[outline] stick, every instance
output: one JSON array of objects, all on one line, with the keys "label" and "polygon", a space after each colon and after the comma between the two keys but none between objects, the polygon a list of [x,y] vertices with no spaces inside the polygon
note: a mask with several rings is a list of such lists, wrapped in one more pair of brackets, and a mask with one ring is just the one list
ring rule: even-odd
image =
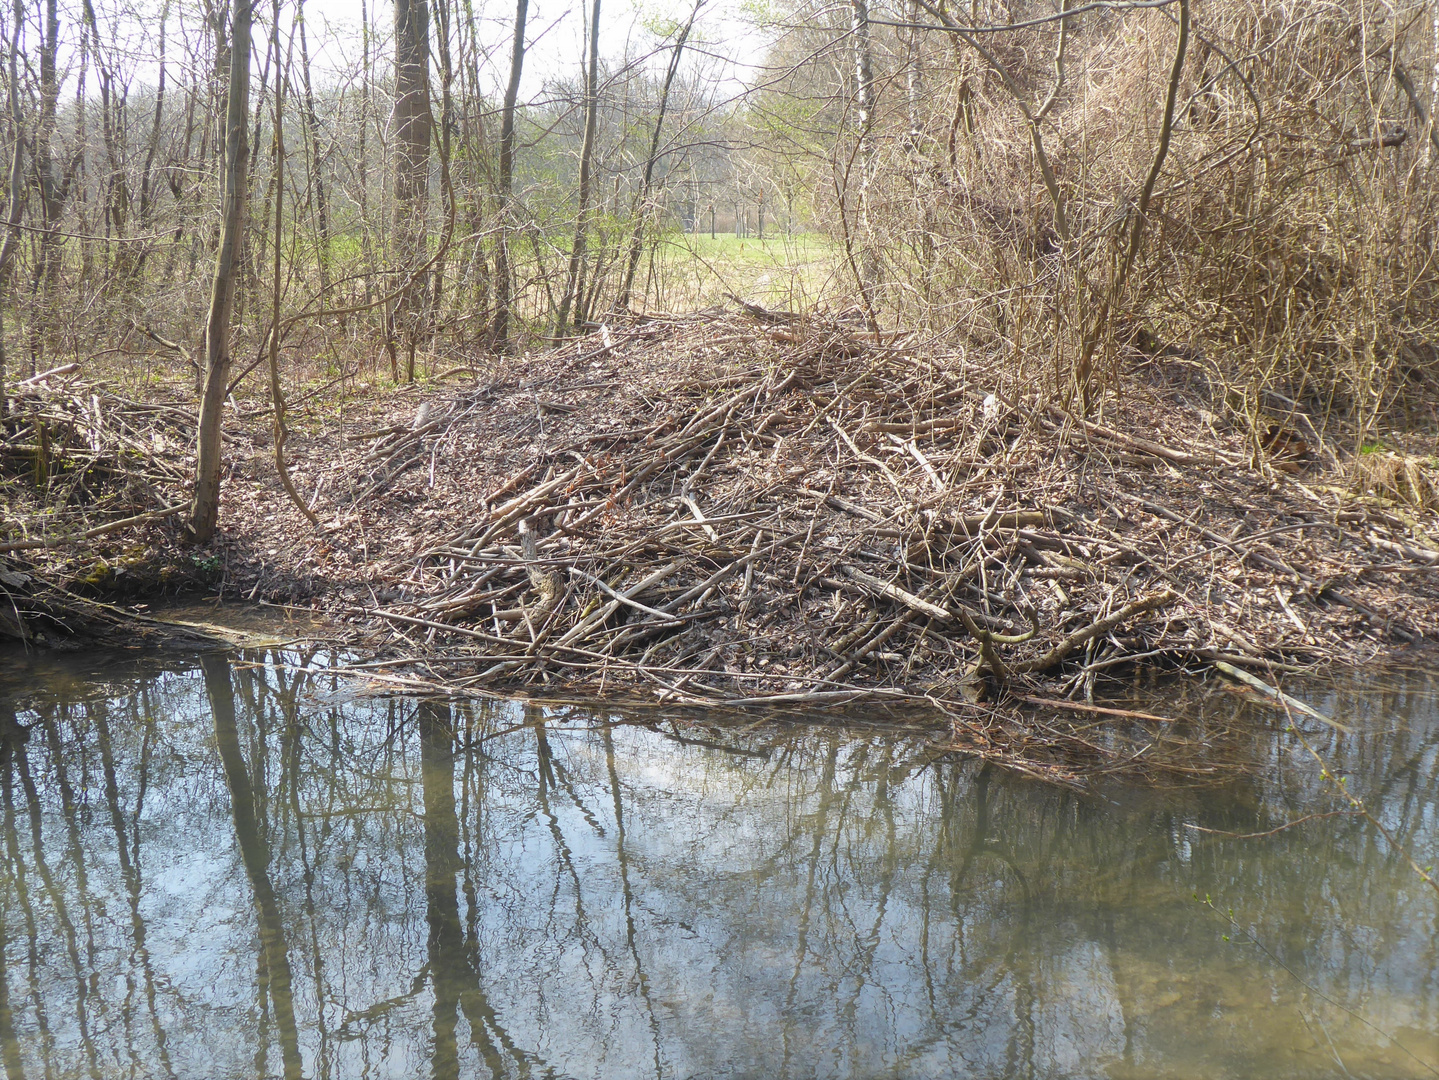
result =
[{"label": "stick", "polygon": [[642,604],[628,596],[616,591],[602,580],[575,567],[568,567],[570,574],[589,582],[595,585],[615,600],[667,621],[671,620],[672,616]]},{"label": "stick", "polygon": [[0,544],[0,554],[24,550],[47,549],[60,547],[120,530],[131,525],[167,518],[183,512],[189,509],[189,503],[171,506],[162,510],[149,512],[122,519],[84,531],[69,537],[49,540],[28,540]]},{"label": "stick", "polygon": [[1285,693],[1255,676],[1223,661],[1214,661],[1214,666],[1222,673],[1251,687],[1282,708],[1286,706],[1290,709],[1300,712],[1334,728],[1343,733],[1352,733],[1352,729],[1338,722],[1301,701]]},{"label": "stick", "polygon": [[824,682],[834,682],[851,672],[871,653],[877,650],[899,631],[910,623],[915,616],[911,614],[906,614],[895,620],[863,644],[843,663],[824,676]]},{"label": "stick", "polygon": [[[665,565],[657,570],[586,618],[577,623],[557,640],[556,645],[567,645],[594,627],[604,622],[618,607],[622,600],[628,601],[641,594],[657,583],[674,574],[681,564],[672,562]],[[672,612],[659,612],[660,616],[667,620],[673,618]]]},{"label": "stick", "polygon": [[1011,671],[1018,673],[1039,673],[1051,668],[1076,647],[1095,637],[1101,636],[1135,615],[1167,605],[1177,598],[1177,594],[1169,589],[1127,605],[1119,611],[1086,627],[1067,637],[1057,644],[1046,654],[1037,660],[1010,666]]},{"label": "stick", "polygon": [[926,420],[917,420],[911,423],[873,422],[862,425],[859,430],[863,432],[886,433],[916,435],[962,427],[966,422],[964,418],[956,417],[949,417]]},{"label": "stick", "polygon": [[32,386],[41,382],[50,377],[69,374],[78,370],[80,365],[76,363],[69,363],[31,376],[16,384],[16,388]]},{"label": "stick", "polygon": [[1089,421],[1070,416],[1057,407],[1053,407],[1049,410],[1054,415],[1079,423],[1085,431],[1103,438],[1141,450],[1146,453],[1173,463],[1187,465],[1221,463],[1231,465],[1242,465],[1243,461],[1233,456],[1214,449],[1207,457],[1179,451],[1147,439],[1128,435]]},{"label": "stick", "polygon": [[719,539],[718,534],[706,518],[695,500],[690,495],[681,495],[681,500],[691,512],[695,520],[704,530],[712,542],[718,543]]},{"label": "stick", "polygon": [[677,607],[699,596],[731,574],[743,568],[761,556],[768,554],[806,535],[807,529],[792,534],[732,562],[721,568],[709,577],[668,603],[661,609],[669,618]]},{"label": "stick", "polygon": [[728,707],[763,706],[777,704],[839,704],[860,698],[889,697],[907,698],[911,696],[899,690],[858,688],[854,690],[836,691],[821,691],[768,695],[724,700],[717,704]]},{"label": "stick", "polygon": [[1035,705],[1105,715],[1164,723],[1175,723],[1174,718],[1138,711],[1096,706],[1091,704],[1022,695],[1015,695],[1016,699]]},{"label": "stick", "polygon": [[847,576],[867,587],[920,613],[943,622],[951,622],[954,617],[949,611],[899,587],[851,567],[845,566],[844,571]]}]

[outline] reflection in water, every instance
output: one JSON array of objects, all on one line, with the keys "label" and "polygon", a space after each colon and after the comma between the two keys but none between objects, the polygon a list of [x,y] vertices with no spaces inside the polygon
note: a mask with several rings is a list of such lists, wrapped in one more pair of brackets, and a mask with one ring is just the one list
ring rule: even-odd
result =
[{"label": "reflection in water", "polygon": [[[1347,815],[1270,829],[1336,807],[1298,745],[1243,716],[1239,701],[1214,700],[1187,725],[1198,742],[1226,727],[1251,728],[1260,774],[1210,791],[1071,794],[931,754],[920,743],[825,730],[731,729],[611,722],[532,708],[347,698],[335,680],[276,654],[238,665],[219,656],[154,668],[0,669],[0,1065],[13,1077],[878,1077],[1191,1077],[1432,1076],[1439,1061],[1439,904],[1365,820]],[[1316,744],[1423,865],[1439,855],[1439,728],[1431,685],[1418,678],[1361,691],[1334,690],[1317,705],[1354,718],[1367,734],[1313,733]]]},{"label": "reflection in water", "polygon": [[268,998],[278,1032],[284,1076],[289,1080],[301,1076],[302,1066],[292,990],[292,976],[281,911],[270,878],[271,849],[259,821],[261,811],[240,745],[229,661],[211,654],[200,660],[213,721],[215,745],[229,792],[235,842],[253,894],[260,942],[256,981],[261,1015],[265,1015]]}]

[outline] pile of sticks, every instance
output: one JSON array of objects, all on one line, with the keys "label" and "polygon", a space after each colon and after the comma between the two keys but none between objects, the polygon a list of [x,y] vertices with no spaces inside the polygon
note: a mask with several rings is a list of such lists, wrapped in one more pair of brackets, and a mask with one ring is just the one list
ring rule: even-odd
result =
[{"label": "pile of sticks", "polygon": [[188,481],[183,457],[193,447],[195,435],[193,410],[162,402],[139,402],[120,397],[111,390],[81,382],[75,375],[78,365],[70,364],[27,378],[10,388],[6,421],[0,429],[0,452],[4,476],[10,479],[8,536],[0,537],[0,554],[60,547],[114,532],[142,522],[177,515],[186,506],[182,493]]},{"label": "pile of sticks", "polygon": [[[1095,679],[1142,662],[1288,668],[1422,638],[1439,605],[1404,608],[1404,618],[1383,614],[1340,584],[1383,571],[1377,587],[1439,563],[1439,549],[1413,518],[1278,477],[1247,451],[1241,437],[1190,437],[1183,449],[1097,421],[1074,419],[1040,398],[1005,386],[995,370],[870,339],[836,322],[751,326],[761,363],[667,391],[646,423],[546,446],[485,498],[470,520],[425,545],[404,583],[405,601],[364,611],[387,626],[405,660],[423,659],[428,685],[474,691],[525,686],[624,694],[643,690],[663,701],[733,706],[836,703],[880,697],[967,708],[1009,693],[1091,698]],[[632,346],[625,365],[642,371],[648,350],[673,353],[683,335],[716,335],[712,323],[698,319]],[[382,453],[418,463],[429,455],[427,421],[390,434]],[[1246,513],[1246,500],[1269,499],[1263,519]],[[594,336],[579,351],[616,348]],[[1196,491],[1214,510],[1193,506]]]},{"label": "pile of sticks", "polygon": [[0,486],[5,492],[4,530],[0,532],[0,638],[65,648],[91,644],[131,647],[141,644],[187,648],[214,648],[216,638],[164,623],[76,593],[75,579],[102,572],[108,564],[96,558],[92,547],[109,543],[116,536],[187,511],[185,456],[196,438],[191,410],[161,401],[134,401],[80,379],[73,363],[29,377],[9,387],[6,415],[0,427]]}]

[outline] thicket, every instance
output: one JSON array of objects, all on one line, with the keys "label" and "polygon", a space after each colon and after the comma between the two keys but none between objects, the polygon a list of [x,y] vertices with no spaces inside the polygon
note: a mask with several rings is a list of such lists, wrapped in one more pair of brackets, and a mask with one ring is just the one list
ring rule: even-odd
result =
[{"label": "thicket", "polygon": [[[1322,0],[1228,0],[1082,4],[910,1],[893,10],[853,0],[843,7],[815,7],[790,22],[775,57],[794,60],[758,96],[755,108],[776,151],[805,158],[824,181],[813,186],[846,256],[855,292],[877,324],[922,324],[1009,356],[1015,386],[1041,383],[1086,410],[1140,357],[1161,354],[1194,369],[1231,412],[1257,421],[1262,410],[1300,406],[1362,440],[1383,425],[1431,423],[1439,384],[1439,269],[1436,265],[1439,145],[1433,113],[1439,87],[1439,4],[1338,4]],[[824,92],[838,75],[849,89],[838,97]]]}]

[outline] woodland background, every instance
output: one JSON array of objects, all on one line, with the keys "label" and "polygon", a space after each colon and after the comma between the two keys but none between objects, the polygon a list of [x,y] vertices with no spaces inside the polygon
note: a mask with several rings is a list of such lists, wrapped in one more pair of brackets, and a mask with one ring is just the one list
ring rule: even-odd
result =
[{"label": "woodland background", "polygon": [[[404,381],[537,348],[625,312],[694,310],[735,296],[775,308],[845,312],[876,332],[911,329],[1006,359],[1015,381],[1087,411],[1122,386],[1135,358],[1159,355],[1192,368],[1237,415],[1289,402],[1364,449],[1390,429],[1432,425],[1439,392],[1439,268],[1436,264],[1439,68],[1439,1],[1171,0],[1074,4],[1067,0],[856,0],[617,11],[449,0],[366,3],[336,30],[299,0],[12,1],[5,31],[0,359],[11,381],[67,363],[101,364],[136,381],[195,386],[223,360],[222,391],[263,393],[266,357],[280,382],[348,386]],[[584,43],[573,57],[554,47],[559,26]],[[220,278],[234,291],[219,323]]]}]

